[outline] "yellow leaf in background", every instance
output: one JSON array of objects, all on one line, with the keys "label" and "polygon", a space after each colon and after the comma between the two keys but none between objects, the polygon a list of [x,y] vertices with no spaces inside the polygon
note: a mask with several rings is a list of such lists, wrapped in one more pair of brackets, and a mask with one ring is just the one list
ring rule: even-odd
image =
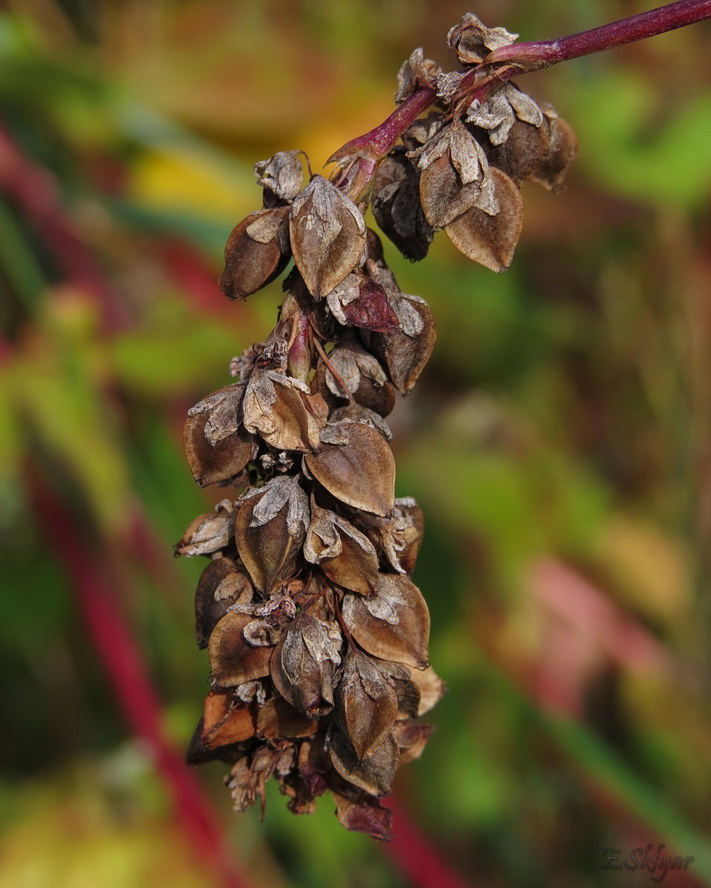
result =
[{"label": "yellow leaf in background", "polygon": [[261,194],[251,173],[235,164],[234,169],[226,170],[226,164],[213,158],[209,153],[204,154],[186,147],[165,148],[158,150],[147,151],[132,165],[129,182],[129,196],[138,203],[162,210],[172,210],[189,211],[201,216],[223,219],[234,222],[252,210],[261,203]]},{"label": "yellow leaf in background", "polygon": [[626,515],[618,515],[607,522],[600,532],[595,551],[607,570],[626,603],[651,619],[669,623],[687,616],[691,602],[691,580],[688,556],[683,543],[660,530]]}]

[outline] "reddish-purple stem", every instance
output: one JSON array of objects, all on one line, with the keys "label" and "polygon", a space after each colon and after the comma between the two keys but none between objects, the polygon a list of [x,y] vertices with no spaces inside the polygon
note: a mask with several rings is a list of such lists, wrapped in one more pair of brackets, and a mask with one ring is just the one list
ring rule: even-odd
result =
[{"label": "reddish-purple stem", "polygon": [[82,240],[61,205],[57,183],[51,174],[28,159],[6,130],[0,125],[0,187],[16,204],[34,226],[51,253],[58,269],[69,284],[82,288],[93,294],[101,304],[104,323],[109,330],[124,326],[126,319],[126,312],[123,304],[109,286],[90,249]]},{"label": "reddish-purple stem", "polygon": [[393,836],[391,841],[382,845],[383,852],[393,860],[400,872],[408,877],[412,886],[420,888],[471,888],[471,883],[466,882],[456,873],[433,845],[428,836],[422,833],[410,818],[406,809],[394,796],[384,802],[393,811]]},{"label": "reddish-purple stem", "polygon": [[223,888],[249,888],[248,883],[237,871],[210,803],[200,785],[186,766],[182,757],[166,737],[162,724],[161,704],[149,678],[141,653],[115,601],[116,595],[73,522],[71,514],[45,483],[32,472],[30,479],[39,518],[49,542],[69,576],[93,646],[107,674],[122,711],[133,732],[148,744],[162,778],[171,795],[187,842],[192,845],[205,867],[215,872]]},{"label": "reddish-purple stem", "polygon": [[589,30],[550,41],[511,44],[495,50],[482,63],[488,65],[506,62],[521,68],[521,73],[538,69],[560,62],[620,46],[654,36],[711,18],[711,0],[682,0]]},{"label": "reddish-purple stem", "polygon": [[[550,41],[511,44],[502,47],[489,54],[481,65],[471,68],[466,72],[454,103],[477,98],[483,101],[498,84],[513,77],[565,61],[657,35],[711,18],[711,0],[681,0],[670,4],[596,28]],[[423,85],[407,99],[379,126],[349,142],[331,156],[330,161],[346,163],[349,158],[360,157],[360,162],[351,176],[362,180],[365,175],[364,166],[375,167],[378,159],[386,154],[415,119],[437,100],[437,93],[433,87]],[[363,191],[362,181],[354,190],[357,194]],[[341,187],[350,187],[350,182],[336,182]]]},{"label": "reddish-purple stem", "polygon": [[436,90],[426,85],[417,90],[404,102],[382,123],[374,129],[348,142],[330,157],[328,162],[336,162],[346,158],[356,156],[360,154],[373,157],[380,157],[387,153],[405,131],[423,111],[427,109],[436,99]]}]

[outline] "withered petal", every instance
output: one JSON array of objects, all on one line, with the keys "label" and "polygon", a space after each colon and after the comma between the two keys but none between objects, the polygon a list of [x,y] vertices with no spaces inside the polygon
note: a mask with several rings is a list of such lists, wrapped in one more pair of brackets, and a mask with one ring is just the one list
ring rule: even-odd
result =
[{"label": "withered petal", "polygon": [[392,811],[364,792],[357,801],[346,797],[334,791],[333,796],[336,806],[337,817],[342,826],[351,831],[358,831],[381,841],[389,841],[392,836]]}]

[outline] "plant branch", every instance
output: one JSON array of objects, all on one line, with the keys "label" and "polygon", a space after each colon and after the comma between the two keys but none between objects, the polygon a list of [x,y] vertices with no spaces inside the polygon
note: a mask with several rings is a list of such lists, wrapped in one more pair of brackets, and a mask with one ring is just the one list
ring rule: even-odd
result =
[{"label": "plant branch", "polygon": [[522,73],[537,70],[564,61],[631,43],[654,36],[711,18],[711,0],[681,0],[670,4],[589,30],[550,41],[511,44],[500,48],[489,54],[482,64],[489,65],[503,63],[514,65]]},{"label": "plant branch", "polygon": [[[481,64],[466,70],[454,103],[464,100],[485,100],[497,85],[516,76],[548,67],[554,64],[651,37],[711,18],[711,0],[681,0],[661,7],[586,31],[549,41],[508,44],[490,53]],[[435,87],[423,84],[410,96],[379,126],[347,143],[330,157],[328,162],[346,163],[358,158],[336,184],[358,194],[365,190],[364,181],[372,175],[378,162],[394,145],[416,118],[438,100]]]}]

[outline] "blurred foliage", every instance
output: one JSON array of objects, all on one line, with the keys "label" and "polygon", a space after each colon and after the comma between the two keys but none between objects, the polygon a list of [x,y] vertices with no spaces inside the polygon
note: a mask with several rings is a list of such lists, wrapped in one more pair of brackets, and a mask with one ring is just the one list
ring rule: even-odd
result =
[{"label": "blurred foliage", "polygon": [[[423,758],[401,772],[399,801],[465,884],[509,887],[609,885],[615,874],[601,870],[604,847],[627,849],[658,842],[695,859],[681,884],[711,884],[709,642],[711,241],[711,59],[707,24],[538,74],[522,86],[555,105],[579,133],[580,159],[563,195],[524,191],[527,220],[513,268],[501,278],[469,265],[440,237],[426,261],[412,266],[389,254],[402,288],[427,298],[439,322],[438,348],[418,388],[393,414],[399,494],[416,496],[429,519],[416,578],[432,608],[432,661],[451,689],[431,716],[437,727]],[[192,593],[200,565],[172,562],[170,548],[190,519],[225,494],[194,489],[180,447],[186,408],[228,381],[228,360],[269,332],[279,300],[278,283],[241,305],[224,304],[214,284],[230,227],[258,203],[251,165],[279,149],[304,148],[317,171],[331,151],[389,114],[398,66],[416,45],[445,64],[445,32],[466,10],[450,0],[303,2],[8,0],[0,14],[0,510],[2,681],[0,886],[17,888],[217,885],[181,837],[176,815],[146,749],[133,740],[102,669],[36,491],[45,487],[59,497],[117,595],[165,704],[165,731],[184,746],[200,713],[208,665],[192,639]],[[331,887],[408,885],[393,856],[339,827],[325,798],[312,818],[294,818],[272,791],[263,825],[255,812],[233,816],[217,764],[199,772],[251,885]],[[534,40],[576,31],[640,10],[638,2],[482,1],[475,13]]]}]

